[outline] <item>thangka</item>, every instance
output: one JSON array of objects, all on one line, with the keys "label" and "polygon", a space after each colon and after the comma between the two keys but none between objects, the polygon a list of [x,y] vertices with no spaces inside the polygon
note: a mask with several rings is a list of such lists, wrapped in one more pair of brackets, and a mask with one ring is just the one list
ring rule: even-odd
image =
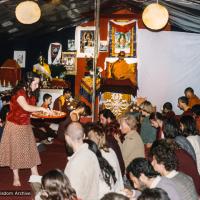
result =
[{"label": "thangka", "polygon": [[137,22],[134,20],[126,22],[117,22],[113,20],[110,20],[109,25],[109,52],[111,57],[116,57],[120,51],[124,51],[126,53],[126,57],[136,57],[136,26]]}]

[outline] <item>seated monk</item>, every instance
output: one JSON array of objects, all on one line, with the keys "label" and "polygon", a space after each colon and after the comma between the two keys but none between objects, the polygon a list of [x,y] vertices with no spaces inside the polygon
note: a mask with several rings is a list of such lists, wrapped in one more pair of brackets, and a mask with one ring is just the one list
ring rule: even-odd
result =
[{"label": "seated monk", "polygon": [[118,60],[115,62],[110,64],[107,69],[107,78],[112,78],[116,80],[121,80],[128,79],[135,85],[137,85],[137,73],[136,64],[129,64],[124,60],[125,54],[125,52],[123,51],[121,51],[118,56]]}]

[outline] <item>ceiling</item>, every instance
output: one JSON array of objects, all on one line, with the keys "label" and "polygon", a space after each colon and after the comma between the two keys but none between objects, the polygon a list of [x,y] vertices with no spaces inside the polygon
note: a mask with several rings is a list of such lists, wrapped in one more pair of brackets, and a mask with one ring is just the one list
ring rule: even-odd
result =
[{"label": "ceiling", "polygon": [[[23,0],[0,0],[0,38],[12,39],[27,36],[29,37],[38,36],[52,32],[59,31],[71,27],[76,26],[82,23],[94,18],[94,4],[95,0],[38,0],[38,3],[41,9],[42,15],[39,21],[31,25],[24,25],[18,22],[15,16],[15,9],[19,2]],[[169,22],[174,26],[186,31],[200,33],[200,0],[159,0],[159,3],[167,7],[170,17]],[[111,16],[111,13],[117,11],[121,9],[128,9],[136,13],[141,13],[145,6],[151,3],[155,3],[157,0],[100,0],[100,14],[104,16]]]}]

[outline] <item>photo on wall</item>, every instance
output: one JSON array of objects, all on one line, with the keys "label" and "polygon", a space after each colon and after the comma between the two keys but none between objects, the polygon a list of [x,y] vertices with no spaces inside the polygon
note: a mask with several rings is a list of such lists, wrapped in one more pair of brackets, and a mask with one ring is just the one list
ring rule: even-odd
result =
[{"label": "photo on wall", "polygon": [[107,52],[108,50],[108,41],[106,40],[102,40],[101,42],[100,40],[99,51],[102,52]]},{"label": "photo on wall", "polygon": [[26,51],[21,51],[15,50],[14,52],[14,56],[13,56],[15,61],[18,63],[21,68],[25,68],[25,63],[26,55]]},{"label": "photo on wall", "polygon": [[62,63],[64,66],[66,70],[66,75],[76,75],[77,71],[77,65],[76,52],[62,52]]},{"label": "photo on wall", "polygon": [[85,58],[86,57],[94,57],[94,44],[95,28],[94,26],[88,27],[83,27],[79,26],[76,28],[75,41],[75,46],[77,50],[77,57]]},{"label": "photo on wall", "polygon": [[67,42],[67,50],[70,51],[75,51],[75,40],[71,39],[70,38]]}]

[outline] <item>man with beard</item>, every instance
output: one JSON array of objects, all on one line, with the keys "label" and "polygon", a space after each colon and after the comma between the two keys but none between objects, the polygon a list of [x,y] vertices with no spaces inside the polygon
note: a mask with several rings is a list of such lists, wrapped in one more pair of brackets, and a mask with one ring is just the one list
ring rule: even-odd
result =
[{"label": "man with beard", "polygon": [[125,191],[124,191],[128,197],[132,197],[137,198],[141,193],[140,191],[144,190],[146,188],[160,188],[166,191],[171,199],[176,200],[181,200],[181,195],[177,192],[176,188],[176,184],[171,180],[165,177],[161,177],[157,172],[155,172],[152,166],[149,161],[144,158],[136,158],[131,162],[127,168],[127,172],[129,176],[131,181],[133,184],[135,189],[138,189],[136,190],[131,190],[125,189]]}]

